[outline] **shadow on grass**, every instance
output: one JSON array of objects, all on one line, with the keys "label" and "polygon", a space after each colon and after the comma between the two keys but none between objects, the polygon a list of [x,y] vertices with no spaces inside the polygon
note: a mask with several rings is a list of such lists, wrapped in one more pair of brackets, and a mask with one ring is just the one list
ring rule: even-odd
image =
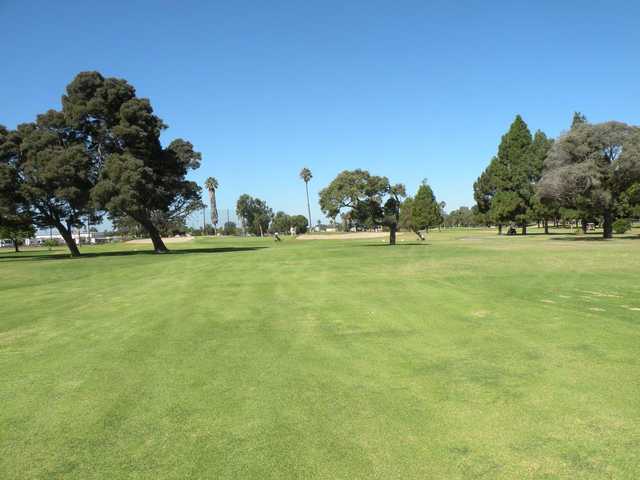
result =
[{"label": "shadow on grass", "polygon": [[[558,232],[550,231],[549,233],[539,232],[529,232],[529,230],[525,236],[554,236],[571,235],[571,233],[564,231],[566,232]],[[524,236],[519,233],[519,234],[515,236]]]},{"label": "shadow on grass", "polygon": [[390,247],[413,246],[430,246],[431,244],[430,243],[420,242],[405,242],[397,243],[394,245],[389,245],[391,244],[384,242],[386,243],[372,244],[363,244],[355,245],[353,246],[362,247]]},{"label": "shadow on grass", "polygon": [[115,257],[141,255],[156,255],[159,257],[188,254],[205,254],[228,253],[259,250],[269,247],[258,246],[253,247],[227,247],[203,248],[175,249],[163,254],[157,254],[152,250],[130,250],[82,253],[80,257],[72,257],[67,253],[44,253],[39,255],[35,255],[30,253],[15,253],[8,255],[4,255],[0,254],[0,263],[23,260],[27,261],[60,260],[70,259],[79,260],[86,258]]},{"label": "shadow on grass", "polygon": [[611,239],[607,239],[603,238],[601,234],[597,235],[590,235],[570,236],[564,235],[566,236],[560,238],[556,237],[550,239],[550,240],[573,241],[598,241],[621,240],[640,240],[640,236],[615,236]]}]

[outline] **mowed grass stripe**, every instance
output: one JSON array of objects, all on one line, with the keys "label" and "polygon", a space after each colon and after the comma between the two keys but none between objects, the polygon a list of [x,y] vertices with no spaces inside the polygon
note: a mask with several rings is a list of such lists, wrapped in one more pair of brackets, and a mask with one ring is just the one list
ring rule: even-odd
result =
[{"label": "mowed grass stripe", "polygon": [[131,246],[90,247],[87,253],[130,253],[69,260],[38,260],[2,253],[0,289],[0,367],[2,382],[0,421],[0,473],[11,478],[636,478],[640,427],[639,335],[638,286],[633,277],[639,266],[639,241],[621,239],[607,242],[495,237],[493,232],[473,231],[433,232],[424,246],[408,236],[393,249],[378,241],[286,241],[279,245],[267,239],[204,239],[173,247],[183,253],[157,256],[134,252]]}]

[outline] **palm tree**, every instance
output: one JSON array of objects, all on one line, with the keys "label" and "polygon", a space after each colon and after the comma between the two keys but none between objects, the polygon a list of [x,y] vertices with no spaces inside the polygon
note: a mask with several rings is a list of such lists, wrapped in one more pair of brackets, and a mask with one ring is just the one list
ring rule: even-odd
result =
[{"label": "palm tree", "polygon": [[301,171],[299,175],[301,179],[305,182],[306,193],[308,213],[309,228],[311,231],[312,225],[311,221],[310,206],[309,200],[308,183],[312,177],[312,173],[309,168],[304,167]]},{"label": "palm tree", "polygon": [[218,181],[213,177],[209,177],[205,182],[205,188],[209,191],[210,211],[210,217],[212,225],[214,229],[214,234],[216,230],[216,226],[218,222],[218,213],[216,203],[216,198],[215,193],[218,186]]}]

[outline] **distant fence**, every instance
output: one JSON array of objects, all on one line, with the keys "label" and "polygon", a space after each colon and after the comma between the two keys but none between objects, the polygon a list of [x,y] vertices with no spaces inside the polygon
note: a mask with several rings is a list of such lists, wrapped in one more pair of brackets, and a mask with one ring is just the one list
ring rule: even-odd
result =
[{"label": "distant fence", "polygon": [[[202,229],[204,225],[211,226],[211,212],[208,206],[204,209],[197,210],[187,217],[187,226],[196,229]],[[240,223],[235,212],[235,208],[230,208],[218,207],[218,221],[217,228],[223,228],[225,223],[228,221],[235,223],[237,227],[240,227]]]}]

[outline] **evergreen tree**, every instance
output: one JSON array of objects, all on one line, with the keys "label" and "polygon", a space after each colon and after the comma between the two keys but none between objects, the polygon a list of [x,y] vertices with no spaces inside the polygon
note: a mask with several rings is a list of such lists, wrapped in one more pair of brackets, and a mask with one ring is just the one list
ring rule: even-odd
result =
[{"label": "evergreen tree", "polygon": [[[522,226],[522,233],[526,235],[526,227],[528,219],[528,199],[533,195],[529,177],[531,169],[529,165],[532,136],[524,120],[518,114],[508,132],[502,137],[493,171],[493,182],[497,192],[507,192],[516,194],[521,200],[516,201],[514,195],[502,196],[506,201],[501,201],[499,211],[494,208],[493,215],[496,219],[500,218],[502,222],[516,222]],[[508,210],[509,206],[513,210]]]},{"label": "evergreen tree", "polygon": [[19,245],[21,241],[32,236],[35,232],[32,216],[25,198],[22,194],[20,172],[18,162],[19,158],[18,151],[18,138],[15,132],[11,132],[0,124],[0,239],[8,238],[13,241],[15,252],[19,252]]},{"label": "evergreen tree", "polygon": [[580,112],[576,111],[573,115],[571,127],[572,128],[582,124],[588,123],[587,120],[586,116]]},{"label": "evergreen tree", "polygon": [[[506,134],[502,137],[497,154],[474,184],[474,196],[479,214],[496,223],[501,234],[503,223],[515,222],[522,227],[522,233],[526,235],[526,228],[529,221],[536,216],[536,208],[538,201],[535,196],[535,185],[541,179],[544,159],[552,143],[540,130],[532,137],[528,126],[518,114]],[[495,201],[499,194],[499,201]]]},{"label": "evergreen tree", "polygon": [[100,166],[87,151],[84,139],[69,123],[65,116],[60,112],[52,110],[38,116],[35,123],[20,125],[13,135],[15,148],[12,152],[13,157],[12,164],[17,168],[17,181],[20,193],[26,203],[33,218],[34,223],[42,227],[55,227],[63,238],[72,256],[79,256],[80,252],[72,235],[72,227],[81,227],[88,218],[93,224],[99,221],[90,197],[91,191],[95,184]]},{"label": "evergreen tree", "polygon": [[96,184],[90,191],[93,204],[97,207],[108,211],[112,219],[124,216],[134,219],[146,230],[152,240],[155,252],[166,252],[167,248],[162,241],[160,230],[165,223],[181,224],[190,213],[203,206],[200,197],[200,189],[196,183],[185,179],[188,172],[199,167],[201,156],[188,141],[177,139],[164,148],[160,141],[160,136],[166,125],[153,111],[150,100],[136,97],[134,88],[123,79],[105,78],[98,72],[81,72],[68,86],[62,100],[64,116],[76,138],[80,139],[92,166],[98,167],[87,179]]},{"label": "evergreen tree", "polygon": [[411,219],[411,223],[415,230],[418,231],[424,229],[427,233],[429,228],[440,225],[443,220],[440,204],[437,202],[433,191],[425,179],[420,186],[412,202]]}]

